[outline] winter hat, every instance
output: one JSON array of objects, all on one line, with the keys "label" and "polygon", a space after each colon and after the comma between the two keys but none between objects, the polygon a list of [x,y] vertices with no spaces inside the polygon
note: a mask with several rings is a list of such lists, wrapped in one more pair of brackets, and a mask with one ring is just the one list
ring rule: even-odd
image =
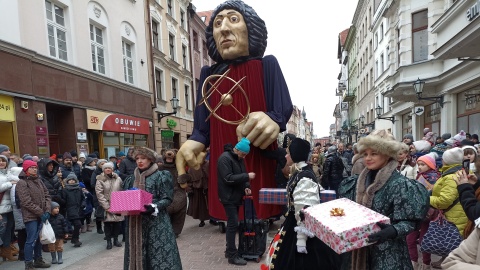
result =
[{"label": "winter hat", "polygon": [[295,138],[291,143],[288,149],[289,149],[290,156],[293,162],[297,163],[301,161],[306,161],[308,158],[310,151],[310,143],[307,141],[300,138]]},{"label": "winter hat", "polygon": [[438,156],[437,154],[432,152],[424,155],[418,158],[417,161],[422,161],[430,168],[435,170],[436,168],[436,163],[435,161]]},{"label": "winter hat", "polygon": [[330,146],[327,150],[328,153],[333,153],[337,151],[337,147],[334,145],[332,146]]},{"label": "winter hat", "polygon": [[53,201],[51,201],[51,209],[53,210],[55,208],[59,208],[60,206],[57,202]]},{"label": "winter hat", "polygon": [[69,180],[73,179],[77,181],[78,183],[78,179],[75,173],[74,172],[70,172],[66,178],[65,177],[65,181],[67,184]]},{"label": "winter hat", "polygon": [[91,157],[87,157],[85,160],[85,165],[89,166],[90,163],[96,161]]},{"label": "winter hat", "polygon": [[451,133],[445,133],[441,135],[441,137],[443,140],[447,140],[451,138]]},{"label": "winter hat", "polygon": [[454,139],[459,142],[460,142],[466,139],[466,133],[462,130],[452,138]]},{"label": "winter hat", "polygon": [[133,151],[134,155],[133,154],[134,160],[138,155],[142,155],[148,158],[152,163],[156,163],[157,158],[159,155],[153,150],[149,148],[145,147],[135,147]]},{"label": "winter hat", "polygon": [[77,156],[77,151],[73,150],[70,152],[70,153],[72,157],[77,157],[78,155]]},{"label": "winter hat", "polygon": [[[2,155],[0,155],[0,158],[6,160],[4,161],[8,163],[8,159],[6,156]],[[8,165],[7,163],[7,168],[8,166]]]},{"label": "winter hat", "polygon": [[104,163],[102,167],[102,171],[103,171],[107,168],[111,168],[112,169],[114,168],[114,164],[111,162],[107,162],[105,163]]},{"label": "winter hat", "polygon": [[79,158],[86,158],[86,157],[85,153],[81,152],[79,155]]},{"label": "winter hat", "polygon": [[120,151],[117,155],[117,157],[125,157],[126,156],[124,152],[122,151]]},{"label": "winter hat", "polygon": [[[364,153],[366,149],[371,149],[388,156],[391,158],[396,160],[399,152],[401,148],[401,144],[395,140],[394,136],[386,129],[382,129],[380,130],[376,130],[372,131],[372,133],[365,137],[361,138],[357,144],[359,153],[362,154]],[[413,135],[412,137],[411,134],[406,134],[404,138],[408,135],[413,139]]]},{"label": "winter hat", "polygon": [[33,160],[33,157],[29,154],[24,154],[22,157],[23,160]]},{"label": "winter hat", "polygon": [[433,144],[434,142],[434,135],[436,135],[432,132],[427,132],[429,133],[426,133],[424,137],[423,136],[422,140],[428,141]]},{"label": "winter hat", "polygon": [[2,144],[0,144],[0,153],[4,152],[9,150],[9,146]]},{"label": "winter hat", "polygon": [[24,161],[22,166],[24,171],[26,172],[29,168],[33,166],[37,166],[37,163],[31,160],[26,160]]},{"label": "winter hat", "polygon": [[92,153],[87,156],[95,159],[98,158],[96,154]]},{"label": "winter hat", "polygon": [[472,134],[472,139],[480,140],[479,139],[478,134]]},{"label": "winter hat", "polygon": [[86,188],[84,183],[82,182],[80,182],[79,185],[81,188]]},{"label": "winter hat", "polygon": [[422,152],[428,152],[430,150],[431,146],[430,142],[426,140],[421,140],[419,141],[414,141],[413,144],[417,152],[421,153]]},{"label": "winter hat", "polygon": [[464,141],[463,139],[460,143],[460,146],[468,146],[466,145],[470,146],[474,146],[475,143],[473,141],[466,139]]},{"label": "winter hat", "polygon": [[105,159],[100,159],[96,161],[98,162],[95,164],[101,168],[100,165],[103,161],[103,163],[109,162]]},{"label": "winter hat", "polygon": [[464,149],[456,147],[448,150],[444,152],[442,157],[443,161],[446,165],[461,164],[464,159],[464,155],[463,150]]},{"label": "winter hat", "polygon": [[466,145],[462,147],[463,150],[470,149],[472,149],[477,156],[478,154],[478,153],[477,149],[473,146],[469,145]]},{"label": "winter hat", "polygon": [[250,151],[250,142],[247,138],[243,137],[235,146],[236,149],[246,154],[248,154]]},{"label": "winter hat", "polygon": [[414,139],[412,134],[406,134],[403,136],[403,139],[409,138],[407,139],[410,139],[413,143]]},{"label": "winter hat", "polygon": [[72,157],[71,153],[67,152],[64,153],[62,158],[65,159],[72,159]]},{"label": "winter hat", "polygon": [[424,136],[431,131],[430,130],[429,128],[428,128],[424,128],[423,132]]},{"label": "winter hat", "polygon": [[286,149],[287,148],[288,148],[291,143],[296,137],[294,134],[288,133],[286,134],[285,134],[282,145],[282,147]]}]

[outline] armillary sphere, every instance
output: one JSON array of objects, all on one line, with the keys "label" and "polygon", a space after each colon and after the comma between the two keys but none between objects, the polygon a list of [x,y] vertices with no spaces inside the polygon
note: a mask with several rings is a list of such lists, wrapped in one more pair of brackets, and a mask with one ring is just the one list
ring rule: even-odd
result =
[{"label": "armillary sphere", "polygon": [[[204,104],[211,114],[206,118],[206,122],[212,115],[219,120],[225,123],[233,125],[237,125],[247,120],[248,116],[250,112],[250,105],[249,100],[246,93],[240,84],[247,78],[245,76],[238,81],[238,82],[231,78],[227,76],[230,71],[229,68],[224,74],[220,75],[217,74],[211,75],[205,79],[202,88],[202,99],[197,106]],[[228,120],[219,116],[216,112],[221,106],[231,106],[238,114],[241,118],[237,120]],[[232,105],[233,101],[233,93],[238,90],[241,91],[246,102],[247,106],[247,110],[245,114],[241,113],[236,107]],[[222,83],[225,78],[235,84],[229,89],[227,93],[222,93],[217,87]],[[213,107],[209,104],[208,100],[215,91],[222,96],[218,104]],[[207,90],[209,84],[212,86]]]}]

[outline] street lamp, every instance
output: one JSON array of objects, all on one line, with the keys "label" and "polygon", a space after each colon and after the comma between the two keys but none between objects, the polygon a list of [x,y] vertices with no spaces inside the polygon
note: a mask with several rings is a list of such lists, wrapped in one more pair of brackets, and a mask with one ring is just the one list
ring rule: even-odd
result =
[{"label": "street lamp", "polygon": [[359,120],[362,126],[364,126],[365,116],[363,115],[362,114],[359,118]]},{"label": "street lamp", "polygon": [[375,108],[378,120],[379,119],[389,120],[393,123],[392,124],[397,120],[395,120],[395,116],[389,117],[380,117],[381,113],[382,115],[383,108],[378,105],[377,106],[376,108]]},{"label": "street lamp", "polygon": [[418,100],[426,100],[433,101],[437,103],[443,108],[444,101],[444,97],[443,95],[435,97],[422,97],[423,89],[425,82],[426,81],[421,80],[418,78],[413,84],[415,91]]},{"label": "street lamp", "polygon": [[176,114],[179,106],[179,99],[175,97],[173,97],[170,101],[172,105],[173,112],[168,113],[158,112],[157,113],[157,122],[160,123],[161,119],[167,116]]}]

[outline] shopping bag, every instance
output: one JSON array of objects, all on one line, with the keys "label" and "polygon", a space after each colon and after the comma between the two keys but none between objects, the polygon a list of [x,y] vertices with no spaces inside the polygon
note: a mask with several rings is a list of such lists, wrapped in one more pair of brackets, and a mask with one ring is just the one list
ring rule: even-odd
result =
[{"label": "shopping bag", "polygon": [[447,220],[446,219],[442,211],[440,211],[436,219],[430,222],[428,230],[424,236],[420,246],[420,251],[445,257],[452,251],[458,247],[462,241],[462,238],[458,229],[455,225]]},{"label": "shopping bag", "polygon": [[56,240],[54,232],[52,227],[48,220],[43,224],[41,231],[40,232],[40,240],[41,244],[51,244],[56,242]]}]

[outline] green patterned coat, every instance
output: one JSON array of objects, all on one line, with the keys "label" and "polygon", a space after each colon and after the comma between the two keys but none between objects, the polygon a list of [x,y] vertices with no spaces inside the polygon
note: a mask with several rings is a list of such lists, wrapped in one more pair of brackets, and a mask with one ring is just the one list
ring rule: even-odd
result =
[{"label": "green patterned coat", "polygon": [[[182,270],[181,261],[177,245],[175,235],[173,231],[169,216],[166,210],[167,206],[171,204],[173,196],[173,184],[171,174],[167,171],[156,171],[145,178],[145,190],[153,194],[153,199],[152,203],[157,205],[159,212],[157,216],[142,216],[142,231],[143,245],[142,249],[143,259],[143,269],[160,270]],[[125,238],[126,240],[124,262],[124,269],[128,270],[129,262],[128,223]],[[133,187],[134,179],[134,175],[130,175],[124,182],[123,189],[127,190]]]},{"label": "green patterned coat", "polygon": [[[362,248],[366,250],[366,265],[365,269],[386,270],[392,270],[413,269],[408,251],[406,240],[406,236],[413,231],[418,221],[421,221],[425,216],[428,210],[428,203],[429,199],[427,190],[419,183],[403,176],[396,170],[397,161],[391,160],[386,166],[379,170],[371,184],[365,189],[365,180],[371,175],[369,169],[364,169],[360,175],[350,177],[343,180],[339,188],[339,197],[344,197],[362,204],[377,212],[390,218],[391,223],[396,229],[398,234],[396,238],[384,242],[380,244],[375,244]],[[352,252],[341,255],[343,263],[342,269],[355,269],[352,265]],[[358,199],[363,197],[363,201]]]}]

